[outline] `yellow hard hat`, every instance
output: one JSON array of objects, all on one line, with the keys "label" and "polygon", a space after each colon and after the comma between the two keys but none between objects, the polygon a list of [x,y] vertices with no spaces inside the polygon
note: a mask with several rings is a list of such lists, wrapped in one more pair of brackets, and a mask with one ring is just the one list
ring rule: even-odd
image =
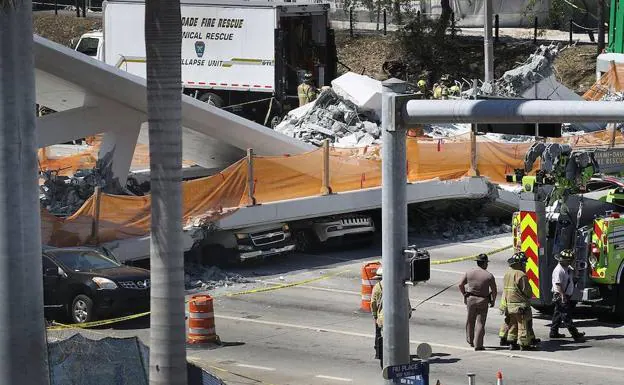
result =
[{"label": "yellow hard hat", "polygon": [[417,84],[419,88],[420,87],[425,87],[426,85],[426,84],[425,80],[421,80],[423,79],[419,80]]}]

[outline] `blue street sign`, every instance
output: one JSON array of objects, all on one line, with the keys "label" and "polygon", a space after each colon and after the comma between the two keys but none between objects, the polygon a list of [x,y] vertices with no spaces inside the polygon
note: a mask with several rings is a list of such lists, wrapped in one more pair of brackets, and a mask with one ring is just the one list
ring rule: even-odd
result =
[{"label": "blue street sign", "polygon": [[384,368],[384,378],[390,379],[410,377],[419,376],[428,376],[429,372],[429,362],[414,362],[409,364],[391,366]]},{"label": "blue street sign", "polygon": [[395,384],[408,385],[428,385],[428,375],[423,375],[425,376],[417,375],[419,376],[415,376],[400,378],[396,378],[393,380]]}]

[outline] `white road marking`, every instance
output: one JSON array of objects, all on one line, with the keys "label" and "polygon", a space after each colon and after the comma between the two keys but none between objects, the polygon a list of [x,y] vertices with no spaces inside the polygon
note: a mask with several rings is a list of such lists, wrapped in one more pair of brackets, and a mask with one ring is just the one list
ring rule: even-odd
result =
[{"label": "white road marking", "polygon": [[[348,331],[303,325],[298,325],[286,323],[237,317],[220,315],[214,317],[228,320],[246,322],[267,325],[293,328],[294,329],[307,330],[319,332],[325,332],[351,336],[373,339],[375,335],[366,333],[352,332]],[[620,372],[624,372],[624,367],[616,367],[612,366],[595,364],[584,362],[567,360],[563,360],[552,358],[526,355],[519,353],[507,353],[496,351],[485,350],[480,353],[511,358],[521,358],[529,360],[548,362],[562,364],[601,369],[612,370]],[[447,349],[451,349],[475,353],[473,348],[445,344],[433,343],[428,341],[420,341],[410,340],[410,344],[419,344],[423,342],[427,342],[430,346]]]},{"label": "white road marking", "polygon": [[318,378],[331,380],[338,381],[347,382],[351,382],[354,380],[347,378],[335,377],[331,376],[321,375],[317,375],[314,377]]},{"label": "white road marking", "polygon": [[[241,367],[255,369],[267,371],[274,371],[277,369],[273,368],[265,367],[261,366],[251,365],[238,363],[236,366]],[[222,316],[221,318],[223,318]]]}]

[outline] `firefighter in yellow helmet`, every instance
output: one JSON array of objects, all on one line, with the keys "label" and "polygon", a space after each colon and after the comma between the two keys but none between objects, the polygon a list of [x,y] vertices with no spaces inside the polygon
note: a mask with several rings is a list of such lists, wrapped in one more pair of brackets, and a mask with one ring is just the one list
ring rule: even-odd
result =
[{"label": "firefighter in yellow helmet", "polygon": [[417,90],[415,94],[420,99],[425,99],[427,96],[426,81],[423,79],[422,79],[418,81],[417,86]]},{"label": "firefighter in yellow helmet", "polygon": [[309,72],[304,73],[304,79],[302,83],[298,86],[297,90],[298,94],[299,104],[300,107],[315,100],[318,95],[318,90],[313,83],[313,75]]},{"label": "firefighter in yellow helmet", "polygon": [[[500,302],[499,307],[501,314],[504,315],[504,320],[499,331],[500,346],[509,346],[510,342],[508,339],[508,335],[511,323],[509,314],[507,310],[507,305],[506,300],[504,295]],[[532,316],[531,312],[527,312],[526,315],[529,318],[527,322],[527,336],[530,341],[530,345],[534,346],[541,342],[540,338],[536,338],[533,327]],[[524,252],[518,252],[518,259],[522,260],[526,260],[526,256]]]},{"label": "firefighter in yellow helmet", "polygon": [[504,288],[502,300],[504,302],[509,321],[509,327],[506,338],[510,346],[510,350],[531,350],[534,348],[533,341],[534,337],[530,335],[532,327],[531,323],[532,319],[530,300],[532,293],[527,276],[525,272],[527,259],[525,253],[519,252],[507,260],[510,267],[504,276]]}]

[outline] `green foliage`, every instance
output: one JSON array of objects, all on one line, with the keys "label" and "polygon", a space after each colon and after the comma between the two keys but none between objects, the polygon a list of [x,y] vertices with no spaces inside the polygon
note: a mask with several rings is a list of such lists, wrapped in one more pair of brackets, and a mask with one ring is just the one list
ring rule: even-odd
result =
[{"label": "green foliage", "polygon": [[[552,0],[548,14],[548,20],[544,25],[556,29],[567,28],[567,24],[573,13],[573,9],[568,2],[576,3],[574,0]],[[528,0],[525,8],[522,14],[531,21],[537,14],[536,10],[538,5],[542,3],[542,0]]]},{"label": "green foliage", "polygon": [[396,33],[403,53],[402,61],[404,65],[404,76],[408,74],[415,75],[428,78],[428,82],[431,84],[442,74],[438,71],[443,71],[448,58],[456,55],[458,47],[454,39],[453,39],[455,32],[451,26],[451,22],[450,18],[429,19],[424,17],[416,16],[410,16],[405,25]]}]

